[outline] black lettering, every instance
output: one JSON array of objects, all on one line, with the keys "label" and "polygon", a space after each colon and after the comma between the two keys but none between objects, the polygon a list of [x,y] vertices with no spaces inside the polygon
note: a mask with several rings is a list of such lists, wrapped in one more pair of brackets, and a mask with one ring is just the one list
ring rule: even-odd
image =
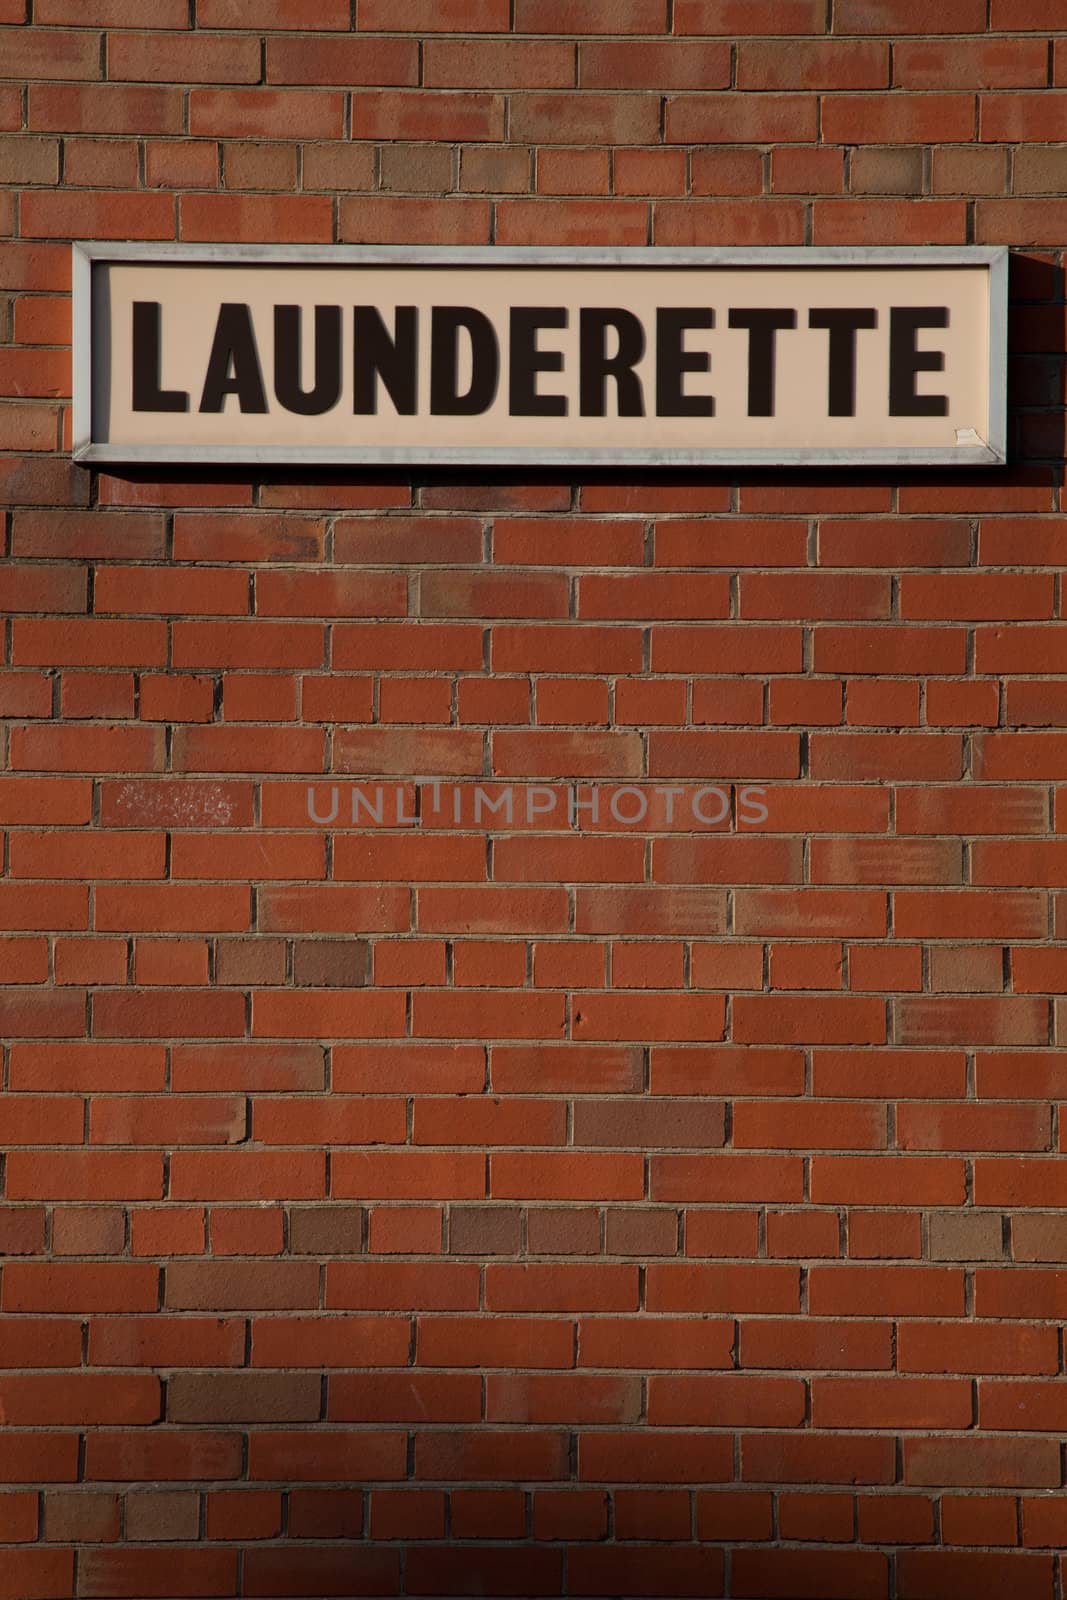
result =
[{"label": "black lettering", "polygon": [[202,413],[222,412],[227,395],[237,395],[240,412],[264,415],[268,409],[249,306],[245,303],[224,303],[220,307],[199,408]]},{"label": "black lettering", "polygon": [[795,310],[784,308],[743,308],[729,310],[729,327],[749,330],[748,416],[774,416],[775,388],[776,333],[780,329],[796,328],[797,315]]},{"label": "black lettering", "polygon": [[377,415],[378,406],[378,379],[383,384],[398,415],[415,415],[417,408],[417,307],[400,305],[395,308],[394,333],[390,335],[376,306],[358,305],[354,308],[354,393],[353,410],[355,414]]},{"label": "black lettering", "polygon": [[708,329],[714,327],[714,311],[710,308],[659,307],[656,314],[656,413],[661,416],[714,416],[714,398],[707,395],[686,395],[684,391],[684,373],[710,371],[711,357],[708,351],[685,351],[684,334],[689,329]]},{"label": "black lettering", "polygon": [[[639,417],[644,415],[642,384],[633,369],[644,353],[646,340],[643,325],[633,313],[619,308],[582,308],[579,317],[579,373],[580,413],[584,416],[605,417],[607,402],[606,391],[608,378],[615,380],[618,417]],[[616,354],[609,357],[606,353],[606,336],[609,329],[614,329],[617,336]]]},{"label": "black lettering", "polygon": [[161,303],[153,301],[134,301],[132,308],[132,409],[136,411],[157,412],[184,412],[189,410],[190,396],[185,390],[162,390],[159,385],[161,357]]},{"label": "black lettering", "polygon": [[301,307],[294,305],[277,305],[274,311],[274,389],[278,400],[289,411],[299,415],[321,415],[336,405],[341,393],[341,307],[333,305],[316,305],[314,322],[314,382],[310,391],[301,387]]},{"label": "black lettering", "polygon": [[[495,332],[489,319],[474,307],[440,306],[431,310],[431,330],[430,410],[433,415],[477,415],[485,412],[493,402],[497,391],[499,374],[499,354]],[[470,338],[472,363],[470,384],[465,394],[458,394],[458,342],[460,330],[465,330]]]},{"label": "black lettering", "polygon": [[540,351],[537,347],[537,334],[540,329],[567,328],[569,314],[563,307],[513,307],[510,314],[509,395],[509,410],[512,415],[529,416],[562,416],[567,414],[567,398],[562,395],[540,395],[537,390],[537,377],[540,372],[558,372],[563,370],[563,354],[559,351]]},{"label": "black lettering", "polygon": [[889,369],[889,414],[895,416],[945,416],[948,412],[948,398],[944,395],[919,395],[915,388],[915,377],[918,372],[944,370],[945,360],[943,351],[919,351],[916,347],[916,332],[922,328],[946,328],[949,318],[948,307],[895,307],[890,308]]},{"label": "black lettering", "polygon": [[859,329],[874,329],[877,324],[877,312],[870,308],[814,308],[809,311],[809,328],[826,329],[829,333],[828,370],[828,416],[855,416],[856,334]]}]

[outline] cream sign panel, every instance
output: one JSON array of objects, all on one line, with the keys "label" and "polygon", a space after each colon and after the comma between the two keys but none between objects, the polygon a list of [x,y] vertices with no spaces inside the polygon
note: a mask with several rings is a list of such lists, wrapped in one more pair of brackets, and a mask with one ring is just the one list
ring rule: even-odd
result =
[{"label": "cream sign panel", "polygon": [[75,246],[75,455],[82,460],[187,462],[719,464],[996,463],[1004,460],[1006,251],[992,249],[860,250],[551,250],[122,246]]}]

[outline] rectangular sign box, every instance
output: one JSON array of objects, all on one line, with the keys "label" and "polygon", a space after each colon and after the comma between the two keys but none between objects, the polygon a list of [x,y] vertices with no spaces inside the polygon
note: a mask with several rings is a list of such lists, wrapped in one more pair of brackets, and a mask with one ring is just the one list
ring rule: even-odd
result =
[{"label": "rectangular sign box", "polygon": [[1005,462],[1007,248],[999,247],[694,249],[87,244],[74,245],[74,457],[83,462],[657,466],[998,464]]}]

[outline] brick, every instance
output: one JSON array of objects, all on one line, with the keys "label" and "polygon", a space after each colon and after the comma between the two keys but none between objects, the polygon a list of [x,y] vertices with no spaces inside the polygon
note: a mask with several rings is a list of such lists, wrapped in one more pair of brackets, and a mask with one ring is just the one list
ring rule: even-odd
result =
[{"label": "brick", "polygon": [[[490,93],[407,91],[388,92],[356,89],[351,96],[352,137],[356,139],[461,140],[492,140],[502,138],[504,123],[504,98]],[[328,126],[319,137],[336,137],[336,130]]]},{"label": "brick", "polygon": [[1015,1261],[1037,1262],[1063,1260],[1063,1220],[1053,1215],[1018,1215],[1012,1219],[1012,1254]]},{"label": "brick", "polygon": [[812,1267],[810,1274],[810,1306],[815,1315],[863,1315],[876,1303],[884,1314],[902,1317],[929,1315],[962,1315],[963,1297],[963,1273],[945,1268],[907,1267],[858,1267],[841,1265]]},{"label": "brick", "polygon": [[280,1494],[244,1490],[211,1492],[207,1497],[205,1525],[207,1537],[211,1539],[241,1538],[245,1539],[272,1538],[280,1532],[282,1519]]},{"label": "brick", "polygon": [[1051,199],[1035,200],[979,200],[976,209],[976,234],[985,243],[1002,243],[1008,234],[1026,244],[1042,244],[1057,236],[1062,220],[1059,201]]},{"label": "brick", "polygon": [[654,1311],[752,1311],[779,1313],[795,1311],[799,1307],[798,1268],[782,1265],[720,1265],[657,1263],[647,1267],[647,1308]]},{"label": "brick", "polygon": [[93,618],[54,621],[23,620],[15,625],[12,658],[15,665],[68,664],[79,666],[163,666],[166,658],[166,629],[163,623],[115,621]]},{"label": "brick", "polygon": [[234,189],[278,190],[295,187],[297,170],[297,154],[295,146],[273,145],[234,142],[226,145],[223,154],[227,186]]},{"label": "brick", "polygon": [[886,1138],[884,1121],[875,1107],[849,1106],[814,1100],[782,1107],[755,1102],[740,1103],[735,1106],[733,1120],[733,1143],[735,1148],[856,1149],[879,1149],[884,1147]]},{"label": "brick", "polygon": [[807,143],[816,139],[816,105],[812,97],[796,94],[763,95],[753,92],[742,99],[727,97],[705,99],[685,95],[667,101],[666,139],[668,143]]},{"label": "brick", "polygon": [[655,209],[655,243],[666,245],[696,245],[705,240],[716,242],[738,241],[749,244],[795,244],[803,234],[803,209],[799,202],[782,199],[764,199],[757,201],[735,200],[711,201],[689,200],[683,202],[657,201]]},{"label": "brick", "polygon": [[500,242],[511,245],[523,245],[545,240],[555,244],[576,246],[601,243],[608,237],[618,238],[627,244],[636,245],[647,239],[647,208],[642,202],[620,199],[587,200],[545,198],[534,200],[508,199],[500,201],[497,207]]},{"label": "brick", "polygon": [[67,672],[63,677],[61,689],[61,708],[64,714],[71,717],[132,717],[134,713],[134,682],[132,674]]},{"label": "brick", "polygon": [[799,1379],[731,1373],[711,1376],[651,1376],[648,1381],[648,1421],[651,1426],[690,1425],[714,1420],[716,1426],[743,1427],[797,1427],[803,1422],[806,1402],[805,1386]]},{"label": "brick", "polygon": [[728,1202],[766,1200],[789,1202],[802,1198],[802,1164],[797,1157],[724,1153],[716,1155],[655,1155],[651,1161],[651,1197],[658,1201]]},{"label": "brick", "polygon": [[466,39],[445,41],[429,40],[424,47],[426,86],[433,88],[513,88],[570,87],[574,80],[576,47],[557,42],[545,43],[525,40],[477,41]]},{"label": "brick", "polygon": [[140,34],[112,31],[108,37],[108,75],[111,80],[139,82],[218,83],[256,83],[260,75],[260,52],[254,39],[227,38],[186,34],[167,35],[157,32]]},{"label": "brick", "polygon": [[328,198],[309,195],[278,197],[270,195],[244,195],[238,196],[191,193],[180,198],[180,233],[183,240],[245,239],[280,240],[296,242],[327,242],[333,238],[333,206]]},{"label": "brick", "polygon": [[[1052,1568],[1049,1558],[1014,1554],[1005,1555],[983,1552],[980,1556],[948,1551],[904,1551],[900,1557],[900,1579],[904,1593],[922,1593],[937,1597],[958,1592],[957,1585],[969,1582],[980,1570],[983,1581],[1008,1581],[1023,1594],[1042,1596],[1051,1592]],[[985,1543],[992,1543],[992,1528],[987,1525]]]},{"label": "brick", "polygon": [[26,29],[22,34],[8,35],[5,41],[3,78],[41,78],[53,80],[91,80],[101,76],[99,37],[84,31],[67,32]]},{"label": "brick", "polygon": [[460,187],[465,193],[525,193],[530,185],[530,155],[526,149],[471,145],[462,149],[460,161]]},{"label": "brick", "polygon": [[1051,1440],[1019,1437],[1015,1439],[981,1438],[959,1439],[909,1439],[904,1442],[904,1481],[909,1484],[990,1487],[1049,1487],[1059,1485],[1058,1463],[1049,1447]]},{"label": "brick", "polygon": [[903,1044],[935,1044],[958,1043],[993,1044],[1002,1043],[1029,1044],[1044,1043],[1048,1037],[1048,1006],[1042,999],[984,997],[966,1000],[942,999],[933,1002],[918,998],[896,1001],[896,1037]]},{"label": "brick", "polygon": [[969,1379],[898,1378],[887,1382],[884,1378],[819,1377],[812,1379],[812,1420],[815,1427],[841,1428],[944,1429],[969,1427],[972,1421],[971,1383]]},{"label": "brick", "polygon": [[914,194],[922,189],[922,149],[917,146],[888,146],[883,148],[866,147],[855,150],[850,164],[849,185],[854,194]]},{"label": "brick", "polygon": [[27,1596],[29,1600],[41,1600],[51,1592],[58,1593],[73,1583],[73,1552],[47,1549],[8,1550],[5,1562],[4,1586],[10,1596]]},{"label": "brick", "polygon": [[824,150],[800,146],[785,146],[771,151],[771,190],[775,193],[841,193],[844,187],[844,170],[842,152],[833,148]]},{"label": "brick", "polygon": [[115,1262],[97,1263],[87,1266],[70,1263],[51,1264],[19,1261],[10,1263],[5,1270],[3,1301],[5,1311],[77,1312],[82,1315],[96,1311],[155,1311],[158,1301],[158,1268],[147,1264]]},{"label": "brick", "polygon": [[1045,1545],[1057,1548],[1062,1542],[1062,1506],[1058,1498],[1054,1500],[1047,1497],[1030,1498],[1021,1497],[1022,1527],[1022,1543],[1028,1547]]},{"label": "brick", "polygon": [[14,1089],[32,1088],[37,1090],[78,1091],[164,1088],[165,1054],[162,1048],[145,1045],[120,1045],[78,1042],[59,1044],[24,1044],[11,1046],[10,1087]]},{"label": "brick", "polygon": [[690,1529],[691,1513],[689,1496],[682,1491],[632,1490],[618,1490],[614,1498],[617,1526],[620,1536],[627,1539],[648,1539],[667,1540],[687,1537]]},{"label": "brick", "polygon": [[826,20],[823,9],[813,0],[780,0],[766,13],[755,13],[741,0],[679,0],[675,21],[676,30],[682,34],[724,34],[729,35],[755,33],[788,34],[820,34],[825,30]]},{"label": "brick", "polygon": [[843,40],[810,42],[791,40],[771,43],[744,41],[739,45],[736,84],[740,90],[847,89],[875,89],[887,87],[889,82],[889,53],[886,45],[873,41],[856,42]]},{"label": "brick", "polygon": [[233,1372],[223,1374],[177,1373],[168,1381],[167,1420],[180,1423],[208,1423],[222,1425],[242,1422],[288,1422],[315,1421],[319,1418],[320,1382],[316,1374],[274,1374]]},{"label": "brick", "polygon": [[966,215],[962,203],[954,201],[927,201],[920,204],[884,201],[829,200],[815,202],[813,236],[819,243],[850,244],[882,243],[887,240],[905,238],[912,244],[959,243],[966,232]]},{"label": "brick", "polygon": [[537,156],[536,185],[539,193],[563,195],[606,194],[610,192],[610,165],[607,152],[600,150],[578,151],[542,150]]},{"label": "brick", "polygon": [[171,1310],[224,1309],[291,1309],[318,1304],[318,1266],[311,1262],[230,1262],[176,1261],[167,1267],[166,1306]]},{"label": "brick", "polygon": [[245,1030],[245,1009],[243,995],[205,990],[197,992],[195,1018],[190,1017],[190,994],[184,989],[168,990],[153,988],[146,991],[104,991],[97,994],[94,1003],[94,1029],[100,1038],[124,1038],[140,1036],[171,1037],[188,1032],[201,1037],[242,1037]]},{"label": "brick", "polygon": [[894,49],[893,72],[894,83],[906,88],[927,89],[1044,87],[1048,63],[1042,49],[1042,41],[1025,39],[956,40],[948,47],[943,41],[909,40],[899,42]]},{"label": "brick", "polygon": [[930,1239],[930,1259],[939,1260],[999,1259],[1003,1252],[1001,1220],[997,1215],[982,1214],[977,1216],[953,1215],[935,1215],[929,1219]]},{"label": "brick", "polygon": [[959,884],[962,880],[961,853],[953,840],[928,841],[919,839],[893,840],[861,839],[821,839],[812,841],[811,880],[814,884],[833,883],[865,885]]},{"label": "brick", "polygon": [[891,1496],[859,1496],[857,1503],[858,1524],[861,1538],[866,1542],[888,1542],[900,1544],[928,1543],[932,1541],[934,1532],[933,1501],[922,1496],[897,1493]]},{"label": "brick", "polygon": [[207,141],[194,141],[167,140],[145,142],[145,180],[148,187],[168,189],[178,188],[217,187],[219,180],[219,162],[217,145]]},{"label": "brick", "polygon": [[31,500],[50,505],[60,501],[76,505],[85,503],[87,492],[84,485],[69,477],[71,468],[64,462],[38,459],[32,456],[15,456],[4,459],[0,466],[0,505],[21,505]]},{"label": "brick", "polygon": [[[36,20],[42,24],[110,27],[123,25],[127,12],[121,0],[92,0],[91,5],[83,5],[74,0],[41,0],[41,5],[35,10]],[[188,17],[184,7],[178,0],[161,0],[149,19],[140,19],[142,26],[172,29],[187,25]],[[204,18],[204,26],[212,25]]]},{"label": "brick", "polygon": [[32,1158],[17,1152],[11,1156],[8,1189],[10,1199],[37,1199],[49,1194],[51,1198],[63,1200],[160,1199],[162,1192],[162,1156],[150,1153],[97,1151],[69,1149],[61,1154],[43,1154],[39,1152]]},{"label": "brick", "polygon": [[166,1256],[178,1254],[201,1254],[204,1248],[205,1232],[203,1211],[197,1208],[140,1209],[132,1214],[130,1226],[130,1246],[132,1255],[141,1257]]},{"label": "brick", "polygon": [[125,1531],[128,1539],[137,1541],[170,1539],[179,1540],[196,1539],[199,1529],[199,1495],[189,1492],[164,1492],[128,1494],[126,1501]]},{"label": "brick", "polygon": [[806,1593],[846,1594],[876,1599],[885,1593],[888,1574],[886,1557],[880,1552],[810,1551],[763,1551],[744,1549],[737,1552],[735,1584],[739,1596],[765,1596],[786,1594],[804,1583]]},{"label": "brick", "polygon": [[938,577],[915,574],[905,575],[901,580],[901,615],[910,619],[936,620],[958,618],[1021,620],[1052,617],[1053,593],[1041,575],[986,574],[974,573]]},{"label": "brick", "polygon": [[1055,1271],[1035,1268],[1023,1274],[995,1269],[982,1269],[976,1272],[976,1304],[979,1315],[1010,1318],[1023,1317],[1056,1317],[1064,1286],[1063,1274]]},{"label": "brick", "polygon": [[98,1541],[109,1542],[117,1539],[119,1530],[119,1498],[115,1495],[82,1491],[54,1491],[45,1491],[43,1536],[47,1541],[89,1543]]},{"label": "brick", "polygon": [[397,38],[373,38],[353,37],[342,39],[305,37],[300,39],[272,38],[266,42],[266,79],[268,83],[321,85],[325,84],[411,86],[418,82],[418,49],[415,42]]},{"label": "brick", "polygon": [[[578,34],[654,34],[663,31],[667,19],[663,0],[587,0],[581,5],[575,5],[574,0],[517,0],[515,11],[515,28],[519,33]],[[464,6],[464,25],[469,27],[466,16],[470,6]]]},{"label": "brick", "polygon": [[922,1218],[918,1212],[853,1211],[848,1214],[848,1255],[854,1259],[919,1259],[922,1255]]},{"label": "brick", "polygon": [[[197,137],[250,138],[273,136],[279,127],[299,127],[303,139],[340,138],[343,122],[344,97],[341,93],[327,90],[257,88],[193,89],[189,95],[189,133]],[[175,129],[153,131],[181,131]]]},{"label": "brick", "polygon": [[158,1379],[143,1374],[126,1377],[84,1373],[64,1376],[23,1376],[17,1379],[0,1379],[0,1402],[3,1406],[5,1422],[15,1426],[105,1422],[132,1424],[152,1424],[160,1419],[160,1388]]},{"label": "brick", "polygon": [[1025,1382],[984,1380],[979,1389],[979,1420],[982,1427],[991,1431],[1015,1431],[1028,1421],[1039,1423],[1041,1428],[1054,1428],[1058,1426],[1058,1385],[1052,1382]]},{"label": "brick", "polygon": [[579,1437],[578,1476],[581,1481],[611,1481],[665,1484],[713,1483],[729,1481],[732,1475],[730,1439],[723,1435],[644,1430],[640,1447],[633,1435],[606,1432],[584,1434]]},{"label": "brick", "polygon": [[649,770],[652,777],[715,777],[788,778],[798,776],[799,748],[797,735],[788,732],[762,731],[741,734],[697,732],[653,732],[649,737]]},{"label": "brick", "polygon": [[25,195],[22,210],[22,226],[25,237],[48,238],[91,237],[105,239],[126,238],[167,239],[173,236],[173,207],[169,196],[132,193],[38,193],[31,191]]},{"label": "brick", "polygon": [[963,1163],[955,1159],[889,1157],[847,1157],[819,1156],[813,1163],[812,1194],[817,1203],[855,1204],[860,1203],[962,1205],[965,1197],[965,1175]]},{"label": "brick", "polygon": [[486,1307],[491,1311],[633,1311],[637,1309],[637,1270],[629,1265],[599,1264],[593,1266],[492,1263],[486,1270]]},{"label": "brick", "polygon": [[490,212],[487,202],[470,198],[427,199],[382,196],[360,199],[358,203],[342,200],[340,211],[340,233],[343,240],[367,243],[382,238],[392,242],[443,241],[455,244],[484,244],[490,233]]},{"label": "brick", "polygon": [[14,877],[66,879],[71,878],[112,879],[119,878],[162,878],[165,865],[164,840],[158,835],[130,831],[119,835],[75,836],[24,830],[13,836],[11,870]]},{"label": "brick", "polygon": [[[815,1257],[836,1257],[839,1252],[839,1222],[834,1214],[812,1213],[770,1212],[767,1218],[767,1251],[770,1256],[809,1259]],[[687,1250],[692,1248],[687,1232]]]},{"label": "brick", "polygon": [[[618,149],[615,154],[613,172],[615,192],[619,194],[646,194],[683,193],[685,189],[685,157],[683,151]],[[749,166],[742,158],[735,166],[728,156],[725,166],[728,170],[740,172]],[[751,185],[746,183],[737,192],[749,192]],[[700,192],[724,192],[703,188]]]},{"label": "brick", "polygon": [[94,1144],[135,1145],[230,1144],[245,1138],[245,1104],[237,1098],[199,1100],[187,1105],[168,1097],[136,1097],[112,1097],[94,1102],[90,1108],[90,1142]]},{"label": "brick", "polygon": [[89,1549],[85,1551],[80,1563],[80,1583],[87,1596],[128,1595],[159,1593],[161,1587],[177,1584],[193,1592],[219,1593],[235,1581],[236,1563],[231,1553],[203,1548],[190,1548],[181,1550],[170,1549],[158,1551]]},{"label": "brick", "polygon": [[1055,1160],[991,1158],[976,1163],[976,1184],[983,1204],[1003,1202],[1008,1205],[1040,1205],[1046,1192],[1050,1200],[1054,1194],[1057,1176]]},{"label": "brick", "polygon": [[1049,1148],[1050,1130],[1048,1121],[1037,1106],[1002,1107],[914,1104],[898,1108],[897,1137],[902,1149],[984,1149],[999,1150],[1018,1149],[1040,1151]]},{"label": "brick", "polygon": [[120,1207],[77,1207],[57,1209],[53,1216],[53,1252],[59,1255],[107,1254],[123,1252],[125,1243],[125,1218]]},{"label": "brick", "polygon": [[584,42],[579,53],[579,87],[593,89],[707,90],[726,87],[730,80],[730,53],[727,44],[716,42],[695,45],[681,41],[659,43],[628,41],[611,43]]},{"label": "brick", "polygon": [[840,0],[834,22],[836,31],[844,33],[926,34],[963,33],[984,30],[985,19],[980,0],[949,0],[937,15],[933,15],[917,0]]},{"label": "brick", "polygon": [[815,778],[855,780],[874,777],[907,779],[958,779],[961,775],[962,751],[960,737],[948,734],[836,734],[816,733],[811,736],[811,770]]},{"label": "brick", "polygon": [[903,92],[892,96],[842,94],[828,99],[824,108],[822,136],[827,142],[865,144],[968,142],[974,137],[975,101],[973,94],[930,94],[914,95]]},{"label": "brick", "polygon": [[894,1481],[893,1440],[885,1437],[858,1438],[827,1433],[817,1437],[785,1434],[741,1435],[741,1477],[744,1482],[776,1484],[783,1483],[828,1483],[884,1485]]},{"label": "brick", "polygon": [[75,1482],[77,1477],[78,1434],[74,1433],[58,1433],[46,1434],[13,1431],[9,1434],[2,1481],[37,1485],[56,1482]]},{"label": "brick", "polygon": [[698,1536],[703,1539],[759,1540],[771,1537],[773,1523],[771,1495],[762,1493],[745,1491],[698,1491],[696,1495],[696,1521]]},{"label": "brick", "polygon": [[880,1043],[886,1041],[884,1004],[876,1000],[854,997],[793,998],[782,1000],[768,996],[738,996],[734,1002],[733,1036],[739,1043]]},{"label": "brick", "polygon": [[13,1146],[74,1145],[82,1143],[83,1133],[79,1123],[83,1121],[84,1104],[76,1099],[63,1097],[27,1097],[3,1108],[0,1114],[0,1123],[6,1144]]},{"label": "brick", "polygon": [[[1008,186],[1006,151],[992,146],[944,146],[934,152],[931,173],[931,187],[934,194],[993,195],[1006,193]],[[1013,179],[1017,192],[1027,185],[1027,177],[1035,171],[1034,152],[1019,151],[1023,163],[1022,174]]]}]

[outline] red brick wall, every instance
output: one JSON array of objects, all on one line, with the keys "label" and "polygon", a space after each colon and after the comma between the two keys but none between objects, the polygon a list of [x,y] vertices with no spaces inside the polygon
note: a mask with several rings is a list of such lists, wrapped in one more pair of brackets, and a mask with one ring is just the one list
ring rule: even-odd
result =
[{"label": "red brick wall", "polygon": [[[0,529],[4,538],[0,772],[3,1084],[0,1597],[559,1594],[892,1597],[1059,1596],[1067,1521],[1062,1462],[1067,1167],[1059,1150],[1067,1065],[1052,1045],[1067,959],[1064,814],[1067,635],[1059,570],[1067,151],[1067,12],[1059,0],[157,0],[22,0],[0,0]],[[1012,467],[969,474],[287,474],[89,472],[68,461],[70,238],[675,244],[1010,243],[1014,261]],[[308,821],[305,785],[377,776],[767,785],[768,821],[756,826],[620,825],[329,829]]]}]

